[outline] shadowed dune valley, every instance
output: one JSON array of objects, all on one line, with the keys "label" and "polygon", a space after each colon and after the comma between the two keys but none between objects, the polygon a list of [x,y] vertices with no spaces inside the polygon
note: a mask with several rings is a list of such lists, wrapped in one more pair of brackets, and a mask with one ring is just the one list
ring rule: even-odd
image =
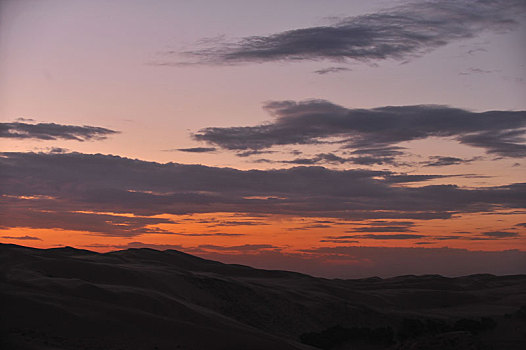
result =
[{"label": "shadowed dune valley", "polygon": [[200,258],[174,250],[132,249],[101,253],[67,247],[47,249],[37,249],[3,243],[0,247],[0,261],[2,349],[112,349],[398,349],[523,349],[526,342],[526,275],[495,276],[487,274],[448,278],[439,275],[405,276],[384,279],[376,277],[361,279],[325,279],[292,272],[255,269],[247,266],[226,264]]}]

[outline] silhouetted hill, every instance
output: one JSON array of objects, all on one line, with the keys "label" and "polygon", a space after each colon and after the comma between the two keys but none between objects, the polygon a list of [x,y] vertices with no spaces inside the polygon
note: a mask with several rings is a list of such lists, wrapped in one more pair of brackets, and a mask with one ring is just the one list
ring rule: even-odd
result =
[{"label": "silhouetted hill", "polygon": [[174,250],[131,249],[103,254],[69,247],[44,250],[13,245],[0,244],[1,326],[4,349],[314,349],[309,345],[326,349],[456,349],[520,349],[525,343],[524,309],[520,309],[526,302],[526,275],[509,276],[477,275],[454,278],[446,278],[438,275],[406,276],[384,279],[378,277],[350,280],[316,278],[294,272],[261,270],[245,266],[225,264],[200,258]]}]

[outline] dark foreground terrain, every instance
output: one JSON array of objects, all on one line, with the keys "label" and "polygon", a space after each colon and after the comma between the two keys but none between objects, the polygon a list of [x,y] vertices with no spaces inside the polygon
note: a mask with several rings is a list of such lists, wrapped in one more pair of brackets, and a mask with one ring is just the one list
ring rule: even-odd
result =
[{"label": "dark foreground terrain", "polygon": [[244,266],[222,264],[172,250],[131,249],[103,254],[70,248],[63,248],[43,250],[12,245],[0,244],[0,255],[1,349],[264,349],[519,349],[526,349],[526,276],[475,275],[456,278],[446,278],[438,275],[404,276],[386,279],[328,280],[291,272],[259,270]]}]

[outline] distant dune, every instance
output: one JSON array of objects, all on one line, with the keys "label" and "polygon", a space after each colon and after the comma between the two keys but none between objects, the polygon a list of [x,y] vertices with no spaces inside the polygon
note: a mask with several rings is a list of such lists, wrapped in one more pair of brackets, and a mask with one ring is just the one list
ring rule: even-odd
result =
[{"label": "distant dune", "polygon": [[37,249],[1,243],[0,247],[1,349],[230,349],[523,349],[526,343],[526,275],[496,276],[485,274],[451,278],[433,275],[345,280],[316,278],[294,272],[262,270],[239,265],[230,265],[203,259],[174,250],[131,249],[103,254],[74,248]]}]

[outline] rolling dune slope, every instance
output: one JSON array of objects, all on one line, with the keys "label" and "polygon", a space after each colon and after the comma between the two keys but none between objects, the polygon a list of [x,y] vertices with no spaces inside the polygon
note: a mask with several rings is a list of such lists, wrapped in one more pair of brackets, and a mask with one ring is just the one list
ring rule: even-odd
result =
[{"label": "rolling dune slope", "polygon": [[[300,342],[301,334],[319,332],[337,325],[344,327],[390,327],[395,330],[407,319],[433,319],[451,323],[463,319],[493,318],[497,325],[494,329],[474,335],[461,334],[463,347],[481,344],[505,344],[508,349],[519,348],[524,344],[524,324],[517,312],[526,302],[526,275],[510,276],[476,275],[456,278],[446,278],[438,275],[404,276],[389,279],[329,280],[286,271],[270,271],[206,260],[174,250],[131,249],[102,254],[68,247],[45,250],[2,244],[0,250],[1,331],[5,349],[315,349]],[[403,341],[395,339],[394,343],[375,348],[417,348],[438,336],[425,335]],[[343,344],[339,348],[372,348],[365,344]]]}]

